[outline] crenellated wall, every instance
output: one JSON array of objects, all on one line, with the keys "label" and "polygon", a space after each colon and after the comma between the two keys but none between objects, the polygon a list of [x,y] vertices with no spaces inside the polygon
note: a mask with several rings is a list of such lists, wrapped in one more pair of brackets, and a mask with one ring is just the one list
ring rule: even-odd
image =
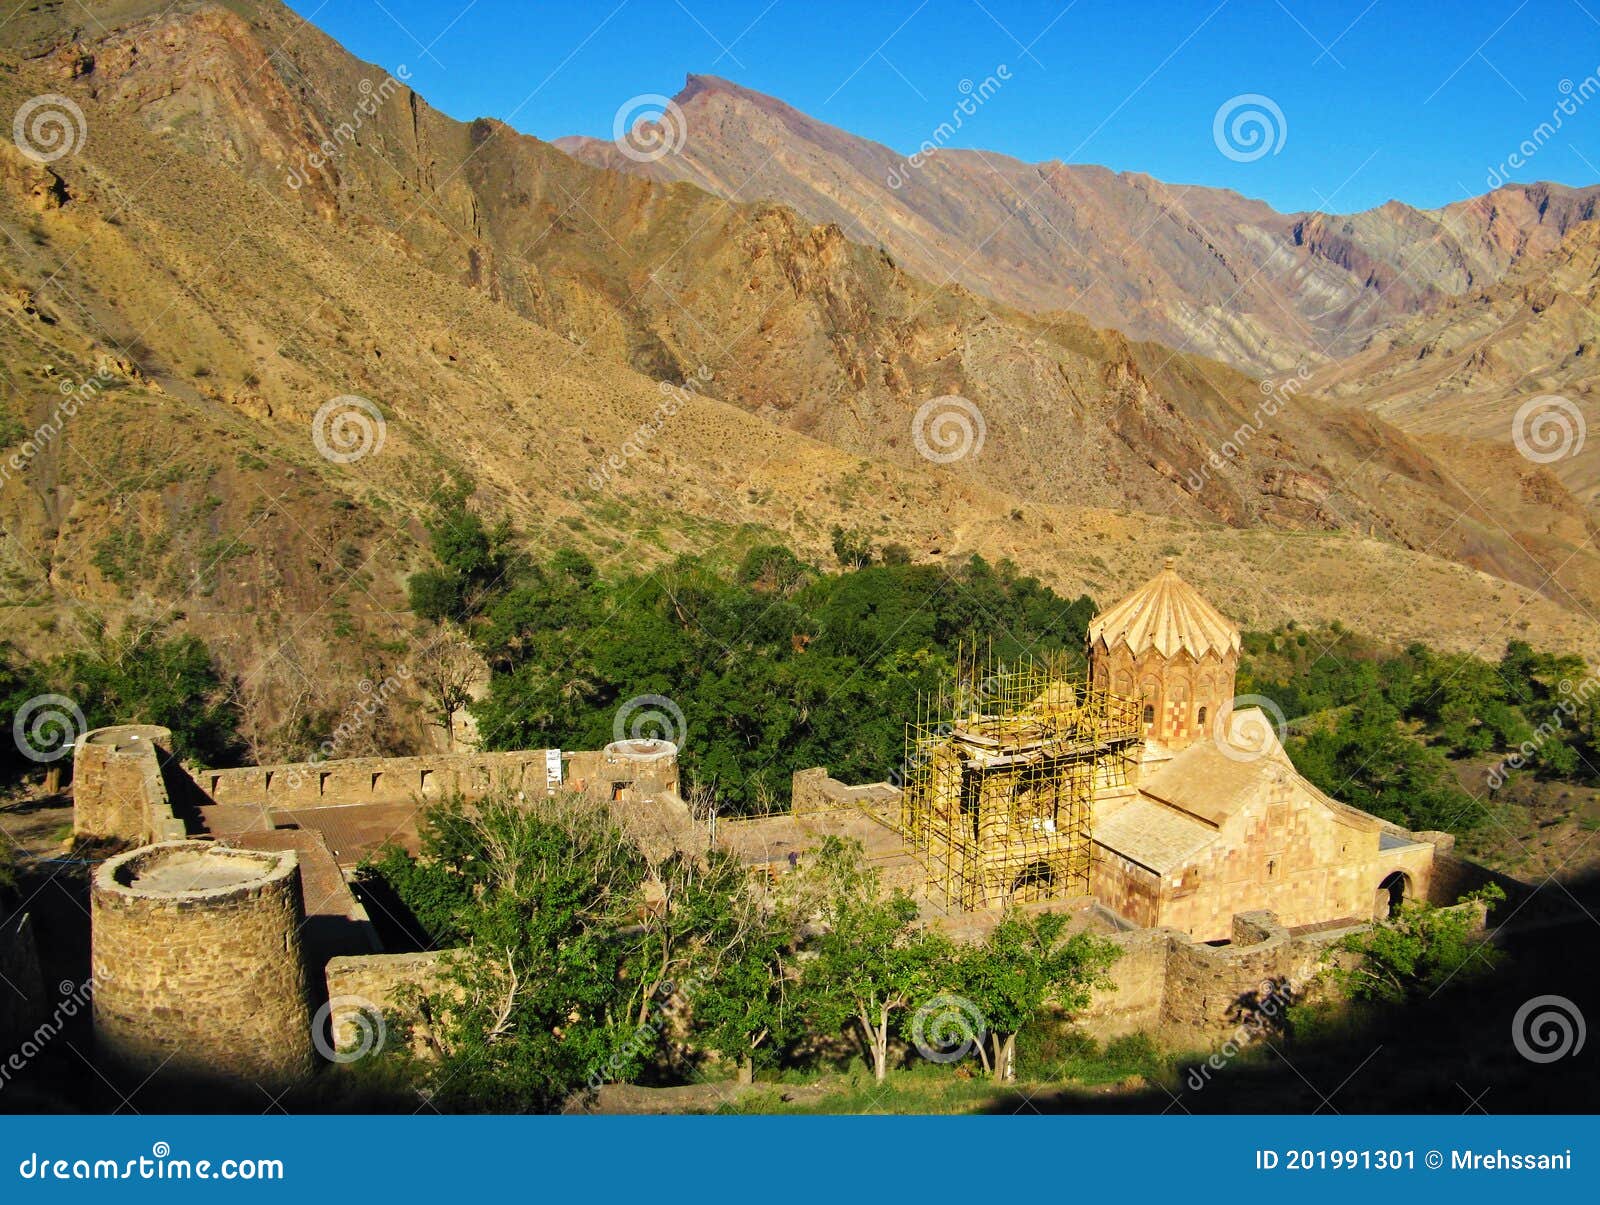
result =
[{"label": "crenellated wall", "polygon": [[458,794],[467,799],[481,798],[495,791],[544,793],[547,788],[546,753],[537,750],[500,753],[466,753],[384,758],[358,758],[201,771],[196,776],[200,789],[218,804],[245,803],[287,809],[363,804],[406,803],[417,799],[434,800]]}]

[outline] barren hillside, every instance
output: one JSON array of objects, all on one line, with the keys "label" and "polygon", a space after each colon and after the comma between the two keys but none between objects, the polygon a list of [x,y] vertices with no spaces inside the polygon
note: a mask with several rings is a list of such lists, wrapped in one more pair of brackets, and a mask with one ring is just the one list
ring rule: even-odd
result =
[{"label": "barren hillside", "polygon": [[[409,649],[402,580],[418,561],[419,522],[453,474],[468,476],[484,513],[511,518],[535,554],[572,542],[613,563],[652,564],[681,549],[731,553],[755,538],[777,537],[822,560],[835,522],[909,545],[918,557],[1007,556],[1065,590],[1110,598],[1177,552],[1188,575],[1245,622],[1339,618],[1381,635],[1492,649],[1510,636],[1594,651],[1593,626],[1560,603],[1434,555],[1432,530],[1453,523],[1453,488],[1418,445],[1363,415],[1311,408],[1193,496],[1183,476],[1261,395],[1245,377],[1069,321],[1050,324],[923,284],[828,227],[810,227],[782,208],[730,206],[686,185],[670,188],[588,167],[493,123],[454,124],[275,5],[97,4],[94,32],[73,29],[72,6],[43,5],[6,31],[0,105],[58,92],[82,108],[88,137],[76,152],[43,165],[0,145],[0,324],[10,469],[0,489],[6,631],[27,650],[57,648],[98,616],[182,623],[214,642],[261,730],[312,705],[336,706]],[[915,406],[935,390],[972,397],[988,423],[984,449],[950,465],[929,463],[909,445]],[[312,417],[346,394],[377,407],[383,439],[352,460],[319,453]],[[365,98],[389,92],[311,184],[285,183]],[[689,376],[706,396],[661,388]],[[622,466],[600,481],[594,471],[615,454]],[[59,436],[26,438],[61,417]]]}]

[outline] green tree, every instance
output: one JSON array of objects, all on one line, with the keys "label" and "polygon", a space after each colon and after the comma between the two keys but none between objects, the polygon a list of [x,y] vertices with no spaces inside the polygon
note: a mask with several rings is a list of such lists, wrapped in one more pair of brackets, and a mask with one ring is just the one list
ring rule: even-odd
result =
[{"label": "green tree", "polygon": [[[1430,996],[1450,982],[1466,983],[1493,970],[1500,960],[1500,952],[1481,933],[1480,912],[1474,907],[1443,908],[1423,903],[1407,903],[1394,916],[1376,923],[1369,929],[1346,936],[1330,950],[1330,975],[1352,999],[1394,1004]],[[1487,907],[1506,899],[1503,890],[1492,884],[1459,900],[1458,905],[1476,904]]]},{"label": "green tree", "polygon": [[80,706],[90,727],[140,722],[167,727],[172,731],[176,753],[208,766],[236,763],[243,749],[238,733],[239,713],[231,683],[219,672],[205,643],[195,635],[167,637],[152,628],[111,635],[99,632],[87,648],[65,654],[48,665],[43,672],[55,690],[73,699]]},{"label": "green tree", "polygon": [[445,986],[426,1000],[441,1051],[435,1081],[445,1097],[471,1107],[493,1109],[552,1109],[604,1067],[629,1075],[651,1050],[637,1039],[641,992],[637,920],[645,865],[635,846],[614,826],[605,810],[576,795],[522,802],[496,797],[467,809],[456,803],[431,809],[425,818],[423,852],[410,873],[388,880],[410,909],[431,919],[441,936],[465,947],[450,958]]},{"label": "green tree", "polygon": [[693,1031],[698,1042],[738,1066],[741,1082],[752,1082],[756,1066],[773,1063],[791,1036],[788,965],[793,961],[798,927],[789,907],[771,907],[760,897],[743,868],[733,868],[740,881],[721,890],[728,907],[717,912],[715,925],[708,926],[695,950],[685,992],[690,1002]]},{"label": "green tree", "polygon": [[513,534],[508,522],[502,521],[491,528],[474,512],[466,509],[464,498],[454,497],[428,525],[429,547],[435,565],[412,576],[407,583],[411,607],[421,617],[438,622],[450,620],[466,624],[481,612],[491,599],[510,588],[512,576],[522,567],[522,561],[513,550]]},{"label": "green tree", "polygon": [[1298,769],[1321,790],[1360,809],[1415,829],[1463,831],[1482,822],[1483,811],[1457,783],[1441,752],[1422,743],[1403,730],[1394,711],[1381,701],[1344,712],[1331,729],[1319,729],[1289,742],[1289,751]]},{"label": "green tree", "polygon": [[860,533],[847,530],[841,526],[836,525],[831,532],[832,549],[840,566],[849,570],[861,569],[872,563],[871,543],[869,539]]},{"label": "green tree", "polygon": [[861,843],[828,837],[802,870],[802,911],[811,913],[820,930],[809,944],[800,979],[801,1005],[817,1029],[827,1032],[854,1030],[879,1082],[886,1078],[891,1030],[900,1013],[934,987],[937,974],[949,966],[953,952],[949,940],[917,924],[917,906],[903,891],[884,892],[876,871],[867,865]]},{"label": "green tree", "polygon": [[14,781],[26,773],[37,768],[38,763],[27,757],[12,738],[17,712],[32,698],[48,692],[49,688],[39,667],[24,660],[10,644],[0,642],[0,726],[0,774],[6,782]]},{"label": "green tree", "polygon": [[963,996],[972,1004],[983,1021],[986,1035],[980,1035],[977,1047],[983,1065],[997,1081],[1014,1079],[1017,1035],[1049,1004],[1071,1014],[1087,1005],[1092,990],[1109,982],[1105,972],[1120,953],[1114,944],[1086,933],[1067,935],[1070,918],[1057,912],[1029,917],[1009,910],[982,943],[963,948],[955,965],[955,979]]}]

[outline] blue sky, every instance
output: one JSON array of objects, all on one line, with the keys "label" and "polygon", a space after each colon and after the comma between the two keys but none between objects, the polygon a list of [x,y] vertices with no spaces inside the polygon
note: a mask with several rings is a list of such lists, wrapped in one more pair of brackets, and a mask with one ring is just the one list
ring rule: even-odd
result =
[{"label": "blue sky", "polygon": [[[1011,76],[947,144],[1004,152],[1029,161],[1061,159],[1149,173],[1164,180],[1232,188],[1287,210],[1354,211],[1394,198],[1429,207],[1486,191],[1495,176],[1576,184],[1600,183],[1600,90],[1600,52],[1600,0],[1348,0],[1246,0],[1038,3],[1022,0],[751,0],[601,0],[560,4],[506,0],[292,0],[291,6],[363,58],[391,69],[405,63],[413,86],[435,106],[460,119],[491,115],[544,139],[576,132],[609,137],[617,109],[641,93],[675,94],[689,72],[716,74],[773,95],[826,122],[909,153],[922,143],[962,99],[962,80],[980,82],[1004,65]],[[1219,151],[1213,119],[1230,100],[1249,93],[1270,99],[1274,152],[1243,161]],[[1569,109],[1554,134],[1536,134],[1564,99]],[[1525,141],[1537,147],[1520,170],[1507,161]]]}]

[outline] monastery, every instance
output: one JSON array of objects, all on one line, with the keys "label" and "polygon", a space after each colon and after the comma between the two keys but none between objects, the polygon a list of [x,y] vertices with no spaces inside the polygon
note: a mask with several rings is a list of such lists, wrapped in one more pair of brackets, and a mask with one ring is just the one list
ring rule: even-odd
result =
[{"label": "monastery", "polygon": [[597,751],[472,752],[189,771],[174,758],[166,729],[129,725],[86,732],[74,748],[74,831],[128,847],[96,870],[91,894],[96,1033],[110,1055],[139,1067],[287,1083],[349,1043],[371,1010],[391,1009],[437,972],[442,951],[423,951],[364,889],[356,867],[387,843],[417,850],[419,814],[428,802],[575,792],[607,810],[649,857],[727,850],[763,882],[791,873],[829,836],[858,839],[885,881],[912,894],[926,919],[960,936],[978,936],[1009,906],[1063,911],[1126,947],[1112,971],[1116,984],[1083,1018],[1100,1036],[1175,1026],[1212,1032],[1264,983],[1308,982],[1330,942],[1413,898],[1449,903],[1488,873],[1453,856],[1448,834],[1412,833],[1332,799],[1299,775],[1285,752],[1275,708],[1235,697],[1241,633],[1168,564],[1150,581],[1091,621],[1086,678],[1049,664],[969,665],[908,724],[904,763],[895,781],[848,786],[818,767],[796,773],[787,814],[735,820],[694,814],[679,792],[677,748],[664,740],[622,740]]}]

